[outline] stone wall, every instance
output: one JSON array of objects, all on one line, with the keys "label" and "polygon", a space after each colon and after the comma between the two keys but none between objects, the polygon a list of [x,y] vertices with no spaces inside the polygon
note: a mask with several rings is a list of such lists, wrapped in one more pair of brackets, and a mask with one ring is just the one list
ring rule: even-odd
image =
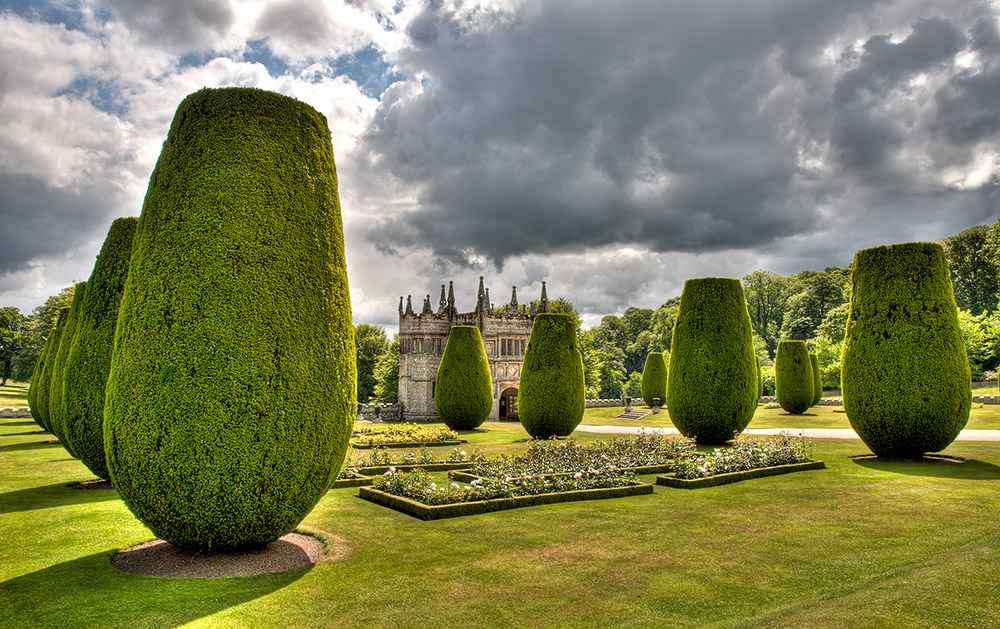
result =
[{"label": "stone wall", "polygon": [[0,409],[0,418],[30,418],[31,414],[28,407],[4,407]]},{"label": "stone wall", "polygon": [[401,405],[397,403],[395,404],[359,404],[356,420],[367,421],[378,423],[385,421],[400,421],[401,417]]}]

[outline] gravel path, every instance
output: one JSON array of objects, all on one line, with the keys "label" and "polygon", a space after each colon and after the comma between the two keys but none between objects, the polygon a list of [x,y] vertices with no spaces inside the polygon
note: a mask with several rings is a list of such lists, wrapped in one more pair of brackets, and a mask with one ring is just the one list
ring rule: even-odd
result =
[{"label": "gravel path", "polygon": [[[782,432],[814,439],[832,438],[841,439],[860,439],[853,429],[785,428],[774,428],[772,429],[747,429],[743,433],[761,435],[776,435]],[[584,432],[614,434],[637,434],[642,428],[638,426],[619,426],[579,425],[575,430]],[[965,429],[959,434],[956,440],[963,441],[1000,441],[1000,430],[981,430]],[[675,427],[646,427],[645,431],[660,431],[666,434],[680,434]]]}]

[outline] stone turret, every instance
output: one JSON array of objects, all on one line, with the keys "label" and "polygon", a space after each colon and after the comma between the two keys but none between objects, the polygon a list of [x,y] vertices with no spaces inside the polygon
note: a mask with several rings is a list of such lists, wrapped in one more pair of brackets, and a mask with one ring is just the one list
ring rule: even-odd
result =
[{"label": "stone turret", "polygon": [[431,306],[430,295],[428,294],[425,298],[421,315],[430,315],[434,314]]}]

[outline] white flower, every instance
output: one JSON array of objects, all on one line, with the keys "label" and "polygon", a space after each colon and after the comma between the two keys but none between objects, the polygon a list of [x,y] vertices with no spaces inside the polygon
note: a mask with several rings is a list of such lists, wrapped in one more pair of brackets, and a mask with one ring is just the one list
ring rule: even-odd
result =
[{"label": "white flower", "polygon": [[450,486],[453,491],[456,491],[460,489],[459,485],[458,484],[453,482]]},{"label": "white flower", "polygon": [[582,473],[581,472],[577,472],[573,477],[575,479],[579,479],[582,477]]}]

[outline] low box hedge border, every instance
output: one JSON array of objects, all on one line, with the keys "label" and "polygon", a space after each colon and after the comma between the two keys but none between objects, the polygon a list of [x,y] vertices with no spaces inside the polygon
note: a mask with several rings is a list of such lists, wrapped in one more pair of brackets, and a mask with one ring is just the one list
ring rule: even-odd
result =
[{"label": "low box hedge border", "polygon": [[410,471],[420,468],[428,472],[443,471],[462,470],[467,469],[475,464],[471,462],[438,462],[434,463],[401,464],[389,466],[377,466],[361,467],[357,468],[360,474],[369,475],[377,475],[384,474],[391,467],[397,471]]},{"label": "low box hedge border", "polygon": [[393,442],[389,442],[373,444],[358,444],[353,442],[350,444],[352,448],[359,450],[382,448],[392,449],[399,448],[431,447],[442,446],[457,446],[467,442],[467,440],[457,440],[431,441]]},{"label": "low box hedge border", "polygon": [[[673,467],[667,463],[663,465],[634,467],[626,468],[607,468],[600,471],[619,472],[631,472],[636,475],[651,474],[657,474],[669,472]],[[457,472],[448,475],[451,479],[457,482],[461,482],[470,483],[476,480],[486,481],[492,477],[474,475],[467,472]],[[557,476],[563,476],[574,475],[574,471],[549,474],[537,475],[546,478],[551,478]],[[519,479],[528,477],[514,477]],[[471,463],[468,467],[472,467]]]},{"label": "low box hedge border", "polygon": [[672,476],[657,476],[656,484],[673,488],[694,489],[717,486],[746,480],[802,471],[826,468],[823,461],[809,461],[807,462],[783,465],[736,472],[727,473],[699,479],[679,479]]},{"label": "low box hedge border", "polygon": [[367,487],[360,487],[358,497],[425,521],[465,516],[531,506],[564,502],[613,498],[649,494],[653,494],[653,486],[648,483],[633,482],[626,486],[550,493],[444,505],[427,505],[408,498],[397,496]]},{"label": "low box hedge border", "polygon": [[337,479],[329,488],[336,489],[369,486],[373,483],[373,479],[369,476],[365,476],[363,477],[359,478]]}]

